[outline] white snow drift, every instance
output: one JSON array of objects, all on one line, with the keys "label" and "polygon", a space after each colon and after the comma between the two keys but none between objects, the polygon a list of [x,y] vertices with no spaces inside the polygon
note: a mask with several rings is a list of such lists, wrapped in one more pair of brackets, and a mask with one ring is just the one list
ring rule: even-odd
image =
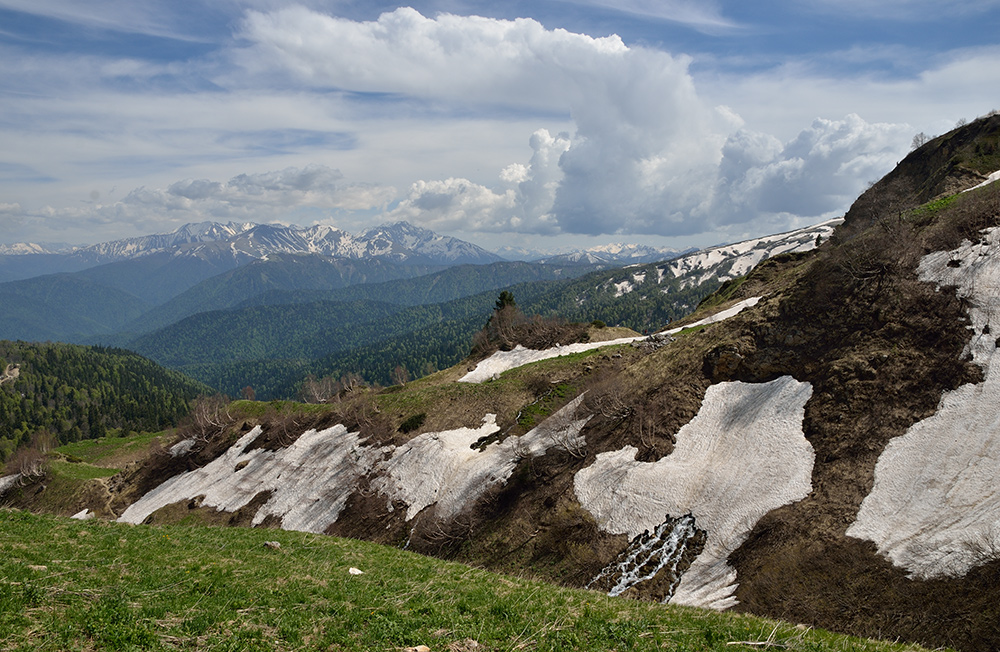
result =
[{"label": "white snow drift", "polygon": [[541,350],[527,349],[518,344],[512,351],[499,351],[478,363],[475,369],[459,379],[459,382],[474,383],[481,383],[511,369],[543,360],[586,351],[602,347],[628,343],[643,339],[644,335],[599,342],[578,343]]},{"label": "white snow drift", "polygon": [[990,559],[1000,557],[1000,366],[996,357],[1000,318],[1000,229],[986,230],[980,242],[965,242],[953,252],[935,252],[924,257],[919,267],[920,279],[958,288],[958,293],[968,301],[973,337],[966,351],[985,372],[985,381],[945,392],[934,415],[913,425],[906,434],[889,443],[876,465],[874,487],[862,504],[855,523],[847,530],[847,535],[873,541],[884,555],[916,577],[957,576]]},{"label": "white snow drift", "polygon": [[288,447],[276,451],[246,450],[262,432],[259,425],[245,435],[220,457],[201,468],[172,477],[130,506],[118,520],[137,524],[164,506],[202,496],[202,505],[231,513],[247,505],[261,492],[271,491],[270,499],[255,513],[251,524],[258,525],[268,516],[276,517],[283,529],[323,533],[338,517],[363,476],[374,477],[373,486],[392,500],[405,502],[409,520],[426,507],[437,504],[436,517],[449,518],[510,477],[520,458],[542,455],[554,447],[576,452],[584,446],[580,431],[590,418],[574,418],[583,396],[579,396],[527,434],[487,445],[482,452],[471,447],[475,442],[498,432],[495,415],[488,414],[480,427],[421,434],[400,448],[364,446],[358,435],[339,425],[321,431],[309,430]]},{"label": "white snow drift", "polygon": [[[598,342],[578,343],[541,350],[527,349],[520,345],[509,351],[499,351],[479,362],[475,368],[459,379],[459,382],[480,383],[491,379],[509,370],[543,360],[586,351],[607,346],[625,344],[645,339],[645,335]],[[732,317],[749,307],[754,307],[762,297],[754,297],[735,304],[727,309],[694,323],[666,331],[667,334],[674,334],[684,329],[718,322]]]},{"label": "white snow drift", "polygon": [[761,299],[761,297],[753,297],[739,302],[728,308],[708,317],[691,324],[667,330],[667,334],[675,334],[685,329],[719,322],[731,318],[746,309],[755,306]]},{"label": "white snow drift", "polygon": [[727,563],[728,556],[740,545],[760,518],[771,510],[804,498],[810,492],[814,453],[802,430],[804,407],[812,392],[811,385],[786,376],[762,385],[732,382],[718,384],[708,388],[698,415],[678,431],[676,449],[667,457],[651,464],[635,461],[636,448],[628,446],[618,451],[599,454],[593,464],[577,473],[573,484],[578,499],[605,531],[635,536],[654,529],[670,517],[677,518],[690,513],[699,528],[708,532],[705,547],[682,578],[671,602],[724,609],[735,604],[736,572]]},{"label": "white snow drift", "polygon": [[438,433],[424,433],[395,450],[390,460],[381,467],[385,474],[376,479],[373,486],[391,499],[401,500],[408,504],[407,519],[411,519],[429,505],[436,504],[436,517],[443,518],[454,516],[489,490],[505,483],[515,469],[517,462],[526,457],[543,455],[550,448],[562,448],[575,452],[584,446],[580,431],[590,418],[574,419],[575,414],[583,398],[582,394],[541,424],[524,435],[489,444],[482,451],[472,448],[476,441],[499,431],[494,415],[489,413],[479,429],[465,428]]},{"label": "white snow drift", "polygon": [[255,514],[252,523],[257,526],[268,516],[277,516],[283,529],[322,532],[336,520],[362,475],[368,472],[382,455],[381,449],[361,445],[358,433],[349,433],[344,426],[338,425],[321,431],[309,430],[288,447],[273,452],[261,449],[246,450],[262,432],[259,425],[241,438],[221,456],[204,467],[175,476],[152,490],[126,509],[118,521],[140,524],[149,515],[167,505],[201,496],[203,505],[231,513],[242,508],[261,492],[271,491],[270,499]]}]

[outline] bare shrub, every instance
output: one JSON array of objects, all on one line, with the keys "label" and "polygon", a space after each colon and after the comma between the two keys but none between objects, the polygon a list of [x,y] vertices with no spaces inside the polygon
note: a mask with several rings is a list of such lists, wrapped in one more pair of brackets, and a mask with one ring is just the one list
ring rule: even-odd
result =
[{"label": "bare shrub", "polygon": [[618,421],[629,417],[635,409],[633,403],[634,397],[619,377],[613,374],[601,374],[594,377],[587,386],[584,404],[592,413],[599,413],[606,418]]},{"label": "bare shrub", "polygon": [[402,386],[406,384],[410,379],[410,375],[407,369],[401,365],[397,365],[391,373],[391,379],[394,384]]},{"label": "bare shrub", "polygon": [[574,425],[578,410],[571,410],[563,409],[552,415],[542,423],[540,427],[545,434],[551,447],[564,451],[574,458],[581,459],[586,458],[587,448],[586,439]]},{"label": "bare shrub", "polygon": [[222,393],[210,396],[202,396],[194,401],[189,419],[188,430],[194,438],[203,441],[207,441],[225,432],[236,420],[229,410],[230,402]]},{"label": "bare shrub", "polygon": [[59,444],[54,435],[48,431],[39,431],[32,436],[29,444],[16,450],[5,466],[5,474],[17,474],[21,476],[20,481],[22,485],[38,478],[44,477],[48,469],[48,459],[47,454]]}]

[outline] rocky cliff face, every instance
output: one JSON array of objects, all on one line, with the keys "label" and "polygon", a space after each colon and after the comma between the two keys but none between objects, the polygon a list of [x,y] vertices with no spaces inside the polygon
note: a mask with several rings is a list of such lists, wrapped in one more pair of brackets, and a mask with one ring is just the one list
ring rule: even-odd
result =
[{"label": "rocky cliff face", "polygon": [[[207,430],[191,427],[176,445],[116,479],[106,516],[151,523],[194,518],[355,536],[504,570],[521,571],[618,595],[761,613],[843,631],[976,650],[1000,648],[1000,402],[996,398],[995,366],[1000,289],[1000,182],[973,189],[987,175],[942,161],[954,143],[983,153],[1000,134],[1000,118],[983,119],[931,143],[857,201],[844,226],[816,250],[772,256],[744,278],[729,282],[691,321],[657,337],[520,358],[493,358],[464,365],[386,392],[348,391],[322,409],[269,411],[235,406]],[[945,169],[926,185],[920,175]]]}]

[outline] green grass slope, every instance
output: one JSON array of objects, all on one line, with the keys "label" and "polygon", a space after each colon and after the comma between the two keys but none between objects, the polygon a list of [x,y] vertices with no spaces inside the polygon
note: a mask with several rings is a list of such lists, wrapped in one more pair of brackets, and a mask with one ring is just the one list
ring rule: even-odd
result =
[{"label": "green grass slope", "polygon": [[0,546],[6,553],[0,561],[0,640],[5,650],[170,650],[183,649],[261,651],[320,650],[398,650],[423,644],[432,650],[468,651],[515,650],[746,650],[772,647],[815,652],[856,650],[886,652],[918,648],[851,638],[759,618],[612,599],[598,593],[554,587],[523,579],[499,576],[460,565],[359,541],[284,531],[236,528],[128,526],[0,510]]}]

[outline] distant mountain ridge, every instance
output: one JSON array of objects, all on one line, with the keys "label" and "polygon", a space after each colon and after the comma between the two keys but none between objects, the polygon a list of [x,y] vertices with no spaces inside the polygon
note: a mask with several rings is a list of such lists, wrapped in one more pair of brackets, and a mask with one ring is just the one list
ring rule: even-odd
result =
[{"label": "distant mountain ridge", "polygon": [[[213,261],[230,259],[239,265],[253,259],[262,259],[272,254],[291,254],[312,253],[331,257],[352,259],[383,258],[396,263],[434,265],[483,264],[500,261],[501,257],[473,244],[403,222],[381,225],[355,235],[332,226],[318,225],[305,228],[275,224],[201,222],[185,224],[171,233],[132,237],[79,248],[63,255],[85,266],[122,261],[165,252],[178,257],[195,257]],[[62,253],[49,251],[37,244],[22,243],[0,247],[0,255],[52,255]]]},{"label": "distant mountain ridge", "polygon": [[519,260],[549,264],[567,265],[578,264],[612,266],[658,262],[672,259],[697,250],[697,247],[683,250],[630,243],[611,243],[603,245],[554,252],[550,252],[519,247],[502,247],[495,252],[507,260]]}]

